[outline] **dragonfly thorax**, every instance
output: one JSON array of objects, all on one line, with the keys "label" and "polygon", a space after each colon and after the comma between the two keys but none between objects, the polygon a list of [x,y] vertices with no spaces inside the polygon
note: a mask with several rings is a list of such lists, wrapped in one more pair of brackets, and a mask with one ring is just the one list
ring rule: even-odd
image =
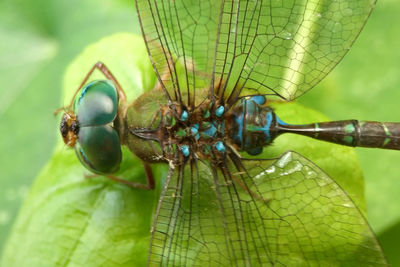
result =
[{"label": "dragonfly thorax", "polygon": [[153,161],[160,161],[182,159],[193,157],[201,159],[209,158],[214,153],[225,153],[225,146],[224,144],[227,139],[225,128],[225,123],[226,117],[224,113],[224,106],[219,106],[215,107],[211,102],[206,102],[191,111],[186,108],[179,105],[171,106],[166,105],[160,108],[152,120],[153,124],[147,127],[138,127],[134,125],[129,126],[131,134],[145,141],[155,141],[160,149],[158,150],[151,146],[153,151],[147,151],[143,149],[144,143],[139,147],[138,143],[128,144],[132,151],[141,158],[145,160],[153,159]]}]

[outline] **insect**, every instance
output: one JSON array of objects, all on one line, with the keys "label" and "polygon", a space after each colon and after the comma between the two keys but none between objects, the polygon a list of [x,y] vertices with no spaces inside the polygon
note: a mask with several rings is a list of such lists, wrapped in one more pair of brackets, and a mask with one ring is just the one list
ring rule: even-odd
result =
[{"label": "insect", "polygon": [[[386,261],[378,244],[366,221],[351,200],[339,186],[314,164],[295,152],[288,152],[276,159],[262,159],[258,157],[278,135],[290,132],[344,145],[399,149],[399,123],[360,122],[355,120],[295,125],[282,121],[269,105],[270,101],[295,99],[311,88],[327,75],[346,53],[363,26],[374,5],[375,1],[228,1],[152,1],[136,0],[136,4],[144,38],[158,81],[154,90],[144,94],[132,103],[127,103],[124,92],[113,75],[104,64],[98,63],[89,71],[62,118],[60,130],[66,144],[75,147],[79,160],[92,172],[104,175],[113,180],[144,189],[154,189],[154,179],[149,163],[166,162],[170,167],[154,218],[148,256],[148,265],[173,266],[203,265],[208,266],[330,265],[385,265]],[[142,159],[146,173],[147,184],[138,184],[113,176],[121,160],[120,144],[127,145],[132,152]],[[102,71],[108,81],[94,81],[85,85],[94,69]]]}]

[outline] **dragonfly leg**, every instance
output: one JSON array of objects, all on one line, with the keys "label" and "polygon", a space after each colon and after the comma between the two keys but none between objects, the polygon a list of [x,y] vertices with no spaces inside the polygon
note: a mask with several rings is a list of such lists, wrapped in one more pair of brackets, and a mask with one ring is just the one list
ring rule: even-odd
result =
[{"label": "dragonfly leg", "polygon": [[[72,107],[75,98],[80,89],[86,84],[89,78],[96,69],[97,69],[101,72],[102,72],[105,77],[113,82],[118,92],[120,100],[125,102],[126,100],[126,95],[124,91],[119,83],[115,77],[108,68],[107,68],[105,64],[99,61],[91,67],[91,68],[88,72],[75,92],[72,98],[71,102],[68,107],[69,109]],[[57,115],[60,111],[65,109],[65,107],[64,107],[57,109],[54,113],[54,115]]]},{"label": "dragonfly leg", "polygon": [[[102,175],[105,177],[113,181],[135,188],[146,190],[153,190],[155,185],[153,172],[149,164],[144,162],[143,163],[146,176],[146,182],[145,184],[131,181],[111,175]],[[86,178],[92,178],[100,176],[102,176],[98,174],[91,174],[93,175],[88,175],[84,177]]]},{"label": "dragonfly leg", "polygon": [[[118,81],[108,68],[107,68],[105,64],[99,61],[92,67],[91,72],[93,72],[93,70],[97,68],[99,70],[103,73],[105,77],[113,82],[119,94],[120,100],[125,102],[126,100],[126,95],[124,91]],[[82,81],[81,87],[86,83],[85,79],[83,83]],[[91,73],[89,74],[88,72],[89,76],[85,77],[86,81],[88,77],[89,77]]]}]

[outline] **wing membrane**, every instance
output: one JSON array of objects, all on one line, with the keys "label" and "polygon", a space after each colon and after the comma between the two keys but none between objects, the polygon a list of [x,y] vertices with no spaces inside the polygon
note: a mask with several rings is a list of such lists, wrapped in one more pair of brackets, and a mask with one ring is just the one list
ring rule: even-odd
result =
[{"label": "wing membrane", "polygon": [[215,53],[216,34],[218,25],[219,9],[221,4],[217,1],[159,1],[147,0],[149,1],[138,0],[136,3],[143,33],[150,57],[158,77],[169,98],[180,103],[184,102],[188,105],[194,105],[195,99],[195,89],[204,88],[210,84],[213,67],[213,63],[212,59]]},{"label": "wing membrane", "polygon": [[342,265],[377,266],[386,264],[385,260],[375,237],[362,215],[342,189],[332,180],[309,161],[297,154],[289,152],[276,161],[254,160],[241,160],[233,155],[224,163],[214,166],[198,161],[193,161],[170,171],[155,219],[148,265],[155,266],[222,266],[323,265]]},{"label": "wing membrane", "polygon": [[269,1],[219,0],[198,1],[176,0],[136,0],[138,12],[149,53],[156,71],[170,99],[193,106],[196,101],[196,97],[201,99],[207,96],[200,93],[200,89],[207,88],[209,93],[215,90],[217,96],[223,97],[232,104],[240,95],[263,94],[274,95],[289,100],[296,98],[314,86],[331,71],[349,49],[365,23],[375,3],[375,0],[320,0],[316,1],[302,0]]}]

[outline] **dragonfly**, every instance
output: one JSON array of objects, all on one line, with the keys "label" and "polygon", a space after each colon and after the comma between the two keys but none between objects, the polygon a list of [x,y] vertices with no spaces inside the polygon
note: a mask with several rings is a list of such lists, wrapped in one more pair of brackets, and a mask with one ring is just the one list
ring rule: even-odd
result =
[{"label": "dragonfly", "polygon": [[[74,148],[81,163],[92,172],[136,188],[151,190],[155,187],[151,163],[167,163],[169,168],[152,224],[147,264],[151,266],[219,266],[342,265],[387,265],[384,255],[366,220],[348,195],[326,174],[313,163],[298,153],[290,151],[276,158],[262,158],[262,153],[282,134],[293,133],[346,146],[358,146],[400,150],[400,124],[350,120],[295,125],[281,120],[269,103],[276,101],[292,101],[312,88],[334,68],[350,48],[366,22],[375,4],[373,0],[304,1],[294,0],[249,1],[241,0],[222,1],[136,0],[135,2],[143,36],[158,82],[153,90],[145,93],[132,102],[128,102],[124,91],[111,71],[101,61],[95,64],[80,85],[61,118],[60,131],[66,145]],[[142,160],[146,175],[146,185],[115,176],[122,158],[121,145],[125,145]],[[95,69],[101,70],[107,80],[88,81]]]}]

